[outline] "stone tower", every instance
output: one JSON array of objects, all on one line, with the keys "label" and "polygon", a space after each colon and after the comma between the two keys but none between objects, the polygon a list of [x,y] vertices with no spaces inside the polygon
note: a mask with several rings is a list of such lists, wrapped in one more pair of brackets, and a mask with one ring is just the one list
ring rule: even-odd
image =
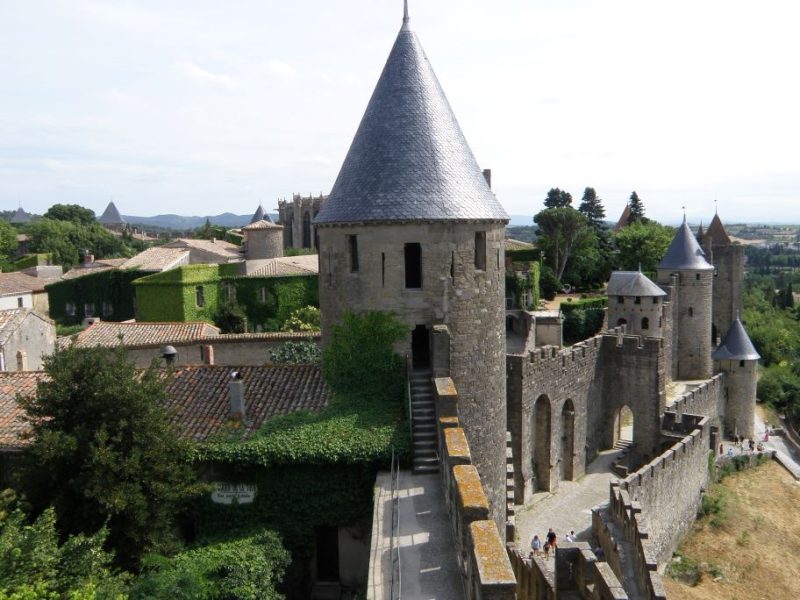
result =
[{"label": "stone tower", "polygon": [[247,260],[255,260],[275,258],[283,256],[283,227],[275,224],[265,218],[260,220],[253,222],[246,226],[241,228],[244,235],[243,246],[244,253]]},{"label": "stone tower", "polygon": [[673,378],[682,380],[707,379],[712,375],[712,295],[714,267],[708,263],[703,252],[684,218],[657,271],[658,284],[668,291],[671,304],[671,372]]},{"label": "stone tower", "polygon": [[650,337],[664,337],[663,302],[667,294],[641,272],[616,271],[612,273],[607,287],[608,303],[608,322],[609,328],[625,325],[627,333]]},{"label": "stone tower", "polygon": [[701,243],[706,255],[715,269],[713,289],[712,335],[716,343],[724,332],[728,331],[742,308],[742,287],[744,275],[744,245],[733,243],[728,235],[718,215],[716,213],[703,236]]},{"label": "stone tower", "polygon": [[726,375],[725,386],[725,410],[724,433],[730,438],[735,435],[751,438],[754,436],[754,423],[758,370],[758,361],[760,357],[748,336],[738,316],[737,316],[718,348],[713,352],[713,358]]},{"label": "stone tower", "polygon": [[313,223],[319,235],[319,273],[323,344],[330,329],[348,311],[392,310],[407,326],[408,334],[402,350],[411,354],[416,367],[429,361],[433,326],[446,325],[449,334],[449,365],[459,396],[459,415],[501,535],[505,532],[506,418],[504,299],[504,227],[509,218],[490,189],[468,145],[418,39],[411,30],[406,16],[331,192]]}]

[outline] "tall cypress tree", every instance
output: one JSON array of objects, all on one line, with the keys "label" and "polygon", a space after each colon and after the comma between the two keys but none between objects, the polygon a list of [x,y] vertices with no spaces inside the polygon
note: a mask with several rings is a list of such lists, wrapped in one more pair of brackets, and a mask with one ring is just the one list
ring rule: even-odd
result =
[{"label": "tall cypress tree", "polygon": [[586,187],[582,199],[581,203],[578,209],[587,219],[595,229],[603,229],[604,226],[605,212],[602,201],[597,195],[595,189],[591,187]]},{"label": "tall cypress tree", "polygon": [[630,212],[629,223],[640,222],[646,221],[644,206],[636,191],[632,191],[629,202]]}]

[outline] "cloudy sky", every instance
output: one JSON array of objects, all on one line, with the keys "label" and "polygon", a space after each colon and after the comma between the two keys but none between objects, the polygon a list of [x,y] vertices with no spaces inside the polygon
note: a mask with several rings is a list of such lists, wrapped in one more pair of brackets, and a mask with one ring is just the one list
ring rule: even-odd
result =
[{"label": "cloudy sky", "polygon": [[[251,213],[259,202],[272,209],[280,197],[329,191],[399,28],[403,9],[401,0],[62,0],[0,0],[0,207],[42,212],[54,202],[76,202],[100,212],[111,196],[125,215]],[[493,170],[494,190],[510,214],[531,215],[539,210],[547,189],[558,186],[579,197],[586,186],[594,186],[605,202],[609,218],[617,218],[632,190],[639,192],[650,216],[669,223],[678,220],[685,204],[690,221],[710,220],[716,197],[724,221],[800,221],[800,82],[798,71],[800,4],[789,0],[644,2],[640,0],[410,0],[411,19],[480,164]]]}]

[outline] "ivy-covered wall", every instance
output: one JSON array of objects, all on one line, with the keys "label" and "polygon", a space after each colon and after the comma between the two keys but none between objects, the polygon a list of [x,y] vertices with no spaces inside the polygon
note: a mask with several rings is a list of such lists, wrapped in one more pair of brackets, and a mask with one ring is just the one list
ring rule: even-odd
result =
[{"label": "ivy-covered wall", "polygon": [[[309,305],[318,306],[318,276],[296,276],[253,278],[236,276],[236,265],[232,264],[217,265],[189,265],[140,279],[135,286],[137,302],[136,318],[140,321],[205,321],[213,324],[213,316],[226,295],[224,287],[233,286],[235,303],[244,310],[247,317],[249,330],[277,330],[294,310]],[[197,304],[197,287],[202,287],[204,303],[202,307]]]},{"label": "ivy-covered wall", "polygon": [[[144,273],[133,270],[108,270],[97,273],[89,274],[73,279],[59,281],[46,285],[48,296],[50,317],[59,324],[65,325],[81,323],[86,316],[85,308],[88,303],[94,305],[94,316],[111,321],[122,321],[134,318],[134,302],[135,294],[132,282],[143,277]],[[75,309],[74,314],[67,314],[67,302],[73,302]],[[110,304],[112,311],[108,313],[103,311],[104,304]]]},{"label": "ivy-covered wall", "polygon": [[[540,299],[540,264],[537,262],[514,262],[511,269],[506,272],[506,279],[505,283],[506,297],[513,298],[517,308],[528,310],[535,310],[539,307]],[[529,300],[529,305],[523,306],[522,300],[524,294]]]}]

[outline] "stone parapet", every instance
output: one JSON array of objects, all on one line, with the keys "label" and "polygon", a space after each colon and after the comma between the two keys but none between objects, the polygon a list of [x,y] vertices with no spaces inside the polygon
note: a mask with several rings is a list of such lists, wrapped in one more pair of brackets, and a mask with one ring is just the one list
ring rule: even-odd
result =
[{"label": "stone parapet", "polygon": [[459,565],[464,582],[466,597],[470,600],[511,600],[515,597],[516,583],[513,570],[495,522],[491,519],[490,504],[477,468],[473,463],[471,450],[465,430],[461,428],[457,414],[458,394],[451,378],[437,378],[434,380],[441,477]]}]

